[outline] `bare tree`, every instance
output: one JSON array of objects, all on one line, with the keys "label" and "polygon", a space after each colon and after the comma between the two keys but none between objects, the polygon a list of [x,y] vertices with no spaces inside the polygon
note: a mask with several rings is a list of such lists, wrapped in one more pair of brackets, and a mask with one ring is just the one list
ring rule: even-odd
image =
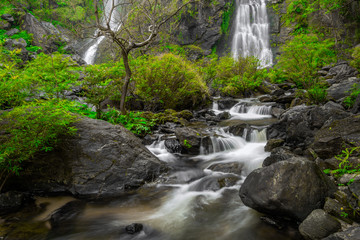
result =
[{"label": "bare tree", "polygon": [[122,114],[126,114],[125,101],[130,81],[132,76],[132,72],[129,63],[129,53],[134,49],[141,48],[150,44],[159,33],[160,29],[171,19],[189,4],[194,2],[197,0],[185,0],[179,5],[178,1],[156,0],[104,0],[103,11],[103,17],[100,19],[99,12],[99,4],[97,0],[94,0],[94,4],[96,19],[96,26],[99,31],[97,36],[105,36],[109,38],[119,46],[126,74],[122,89],[120,107]]}]

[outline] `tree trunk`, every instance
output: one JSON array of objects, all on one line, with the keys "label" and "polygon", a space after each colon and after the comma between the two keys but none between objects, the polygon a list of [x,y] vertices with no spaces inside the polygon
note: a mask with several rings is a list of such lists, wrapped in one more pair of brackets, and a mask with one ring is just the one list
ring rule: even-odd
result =
[{"label": "tree trunk", "polygon": [[125,77],[124,86],[123,84],[122,90],[120,106],[120,110],[123,115],[127,114],[126,113],[125,103],[128,87],[129,84],[131,79],[132,73],[129,65],[129,61],[128,57],[129,51],[126,51],[122,49],[121,51],[125,69],[126,74]]}]

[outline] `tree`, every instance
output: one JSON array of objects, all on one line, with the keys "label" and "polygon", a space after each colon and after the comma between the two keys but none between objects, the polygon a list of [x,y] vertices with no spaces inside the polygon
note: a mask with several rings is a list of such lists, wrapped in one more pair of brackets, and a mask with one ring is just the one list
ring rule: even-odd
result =
[{"label": "tree", "polygon": [[131,80],[132,74],[129,63],[129,55],[131,51],[149,45],[159,33],[160,29],[171,19],[189,4],[195,2],[195,0],[185,0],[180,6],[176,0],[172,1],[156,0],[105,0],[102,7],[104,14],[101,20],[99,16],[99,4],[97,0],[94,0],[94,4],[96,19],[96,28],[98,29],[98,33],[97,37],[104,36],[108,37],[119,47],[126,73],[122,89],[120,107],[122,114],[126,114],[125,103],[125,99],[127,94],[128,86]]}]

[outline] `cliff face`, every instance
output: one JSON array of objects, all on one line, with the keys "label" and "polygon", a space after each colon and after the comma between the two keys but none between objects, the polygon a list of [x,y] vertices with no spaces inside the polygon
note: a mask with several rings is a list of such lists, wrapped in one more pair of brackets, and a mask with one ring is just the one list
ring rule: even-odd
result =
[{"label": "cliff face", "polygon": [[[359,28],[360,5],[359,1],[348,0],[338,9],[329,11],[321,10],[316,11],[308,15],[305,21],[307,28],[315,29],[320,33],[321,33],[327,38],[335,38],[340,48],[348,48],[360,43]],[[286,24],[286,14],[288,5],[296,0],[269,0],[267,3],[267,7],[270,24],[270,43],[275,58],[279,53],[279,47],[287,41],[291,39],[297,24],[296,21]]]}]

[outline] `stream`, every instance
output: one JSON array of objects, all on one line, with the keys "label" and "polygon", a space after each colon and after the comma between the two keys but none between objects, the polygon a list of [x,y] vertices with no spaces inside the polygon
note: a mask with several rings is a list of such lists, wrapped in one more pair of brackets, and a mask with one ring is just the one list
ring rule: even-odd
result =
[{"label": "stream", "polygon": [[[231,115],[231,119],[222,121],[217,125],[203,128],[201,132],[206,132],[211,141],[201,147],[199,155],[193,156],[168,152],[163,139],[174,137],[170,134],[167,136],[159,135],[157,140],[147,147],[152,153],[172,167],[170,173],[162,178],[157,183],[149,184],[135,192],[125,195],[120,198],[104,202],[87,202],[84,208],[74,221],[61,225],[50,231],[47,239],[66,240],[91,239],[143,239],[172,240],[192,239],[201,240],[217,239],[221,240],[242,239],[246,240],[251,239],[277,240],[298,239],[297,231],[291,228],[280,230],[260,220],[261,215],[255,211],[243,205],[238,194],[241,185],[248,174],[253,170],[261,166],[263,161],[269,154],[263,150],[266,143],[266,122],[274,120],[270,114],[271,106],[261,105],[254,99],[241,100],[230,109],[220,110],[217,103],[213,103],[213,110],[217,115],[227,110]],[[46,211],[34,218],[35,221],[48,221],[51,213],[67,202],[75,200],[69,197],[57,197],[55,198],[37,198],[37,205],[47,205]],[[250,128],[245,129],[242,136],[235,136],[228,131],[228,125],[246,122]],[[125,227],[133,223],[141,223],[144,228],[138,233],[130,234],[125,231]],[[252,122],[262,122],[261,126],[250,126]]]}]

